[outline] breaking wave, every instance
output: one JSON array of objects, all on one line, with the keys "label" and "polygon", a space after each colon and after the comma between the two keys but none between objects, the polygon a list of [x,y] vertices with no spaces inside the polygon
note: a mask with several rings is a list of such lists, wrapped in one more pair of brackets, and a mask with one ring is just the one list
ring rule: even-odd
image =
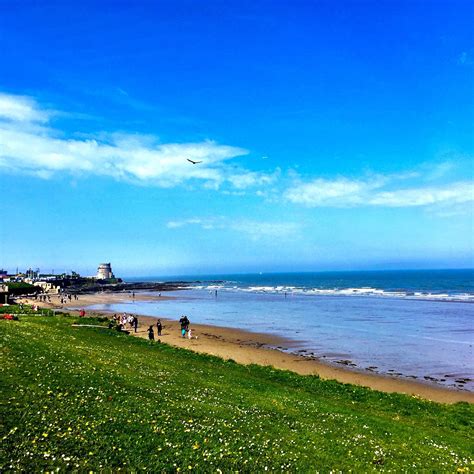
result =
[{"label": "breaking wave", "polygon": [[363,297],[397,298],[402,299],[430,300],[452,302],[474,302],[474,293],[442,292],[411,291],[403,290],[386,290],[369,287],[347,288],[319,288],[288,286],[281,285],[277,286],[241,286],[237,285],[233,282],[224,282],[219,284],[213,284],[193,285],[194,289],[210,291],[210,292],[221,291],[237,291],[266,294],[281,294],[289,296],[294,295],[319,296]]}]

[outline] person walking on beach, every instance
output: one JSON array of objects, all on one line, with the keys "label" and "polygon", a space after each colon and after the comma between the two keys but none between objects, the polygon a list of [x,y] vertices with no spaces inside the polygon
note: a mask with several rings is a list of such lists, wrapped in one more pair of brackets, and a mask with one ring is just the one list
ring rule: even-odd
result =
[{"label": "person walking on beach", "polygon": [[133,322],[134,332],[137,333],[138,323],[138,318],[135,316],[134,315]]},{"label": "person walking on beach", "polygon": [[154,340],[154,332],[153,325],[151,325],[150,327],[149,325],[148,334],[149,340]]},{"label": "person walking on beach", "polygon": [[190,322],[187,316],[183,315],[180,319],[179,321],[181,326],[181,334],[183,338],[186,336],[186,333],[188,329]]},{"label": "person walking on beach", "polygon": [[162,335],[162,324],[160,319],[159,318],[156,324],[157,328],[157,335],[160,336]]}]

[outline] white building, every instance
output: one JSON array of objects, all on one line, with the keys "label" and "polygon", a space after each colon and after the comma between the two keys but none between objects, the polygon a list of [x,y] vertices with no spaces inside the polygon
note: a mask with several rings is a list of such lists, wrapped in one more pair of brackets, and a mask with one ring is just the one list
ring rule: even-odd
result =
[{"label": "white building", "polygon": [[60,292],[60,286],[46,281],[32,281],[30,282],[34,285],[42,288],[44,292],[48,293],[52,293],[59,294]]},{"label": "white building", "polygon": [[96,278],[99,279],[110,279],[115,278],[111,268],[111,264],[109,263],[102,263],[100,264],[99,264]]}]

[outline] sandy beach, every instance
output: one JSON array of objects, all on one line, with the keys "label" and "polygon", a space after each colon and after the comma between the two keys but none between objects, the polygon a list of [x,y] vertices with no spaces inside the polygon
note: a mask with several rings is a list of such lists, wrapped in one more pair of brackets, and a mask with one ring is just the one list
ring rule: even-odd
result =
[{"label": "sandy beach", "polygon": [[[191,324],[193,339],[181,338],[179,322],[167,319],[165,315],[160,315],[164,328],[161,337],[158,338],[155,326],[155,338],[167,344],[217,356],[227,359],[232,359],[241,364],[259,364],[292,371],[302,375],[317,375],[324,379],[333,379],[343,383],[354,384],[385,392],[398,392],[442,403],[452,403],[463,401],[474,403],[474,394],[466,391],[439,387],[432,384],[354,370],[343,367],[335,367],[317,359],[284,352],[275,348],[284,348],[287,340],[275,336],[215,326]],[[131,300],[131,295],[127,293],[98,293],[87,295],[81,295],[78,300],[61,305],[57,297],[52,297],[52,303],[40,303],[41,306],[70,311],[74,307],[85,307],[96,304],[118,303]],[[156,317],[139,315],[139,331],[134,336],[148,338],[147,330],[150,325],[156,325]],[[142,300],[175,298],[167,296],[146,295],[137,293],[134,299]],[[108,313],[95,311],[89,315],[107,314]],[[27,303],[36,303],[34,300]]]}]

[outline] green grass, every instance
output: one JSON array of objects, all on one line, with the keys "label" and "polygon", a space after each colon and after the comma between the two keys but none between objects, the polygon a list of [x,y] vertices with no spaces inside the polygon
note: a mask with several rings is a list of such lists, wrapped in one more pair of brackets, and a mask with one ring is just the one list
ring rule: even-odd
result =
[{"label": "green grass", "polygon": [[18,321],[0,321],[3,350],[0,382],[2,389],[0,471],[96,470],[201,471],[305,471],[354,470],[358,472],[416,470],[452,472],[472,469],[472,446],[473,410],[470,404],[443,405],[395,394],[389,395],[354,386],[259,366],[246,366],[120,334],[112,330],[70,327],[79,318],[27,316]]},{"label": "green grass", "polygon": [[23,304],[22,306],[14,304],[6,306],[0,306],[0,314],[6,314],[25,315],[32,314],[30,315],[54,316],[54,311],[50,309],[44,308],[40,308],[36,311],[34,311],[32,305]]}]

